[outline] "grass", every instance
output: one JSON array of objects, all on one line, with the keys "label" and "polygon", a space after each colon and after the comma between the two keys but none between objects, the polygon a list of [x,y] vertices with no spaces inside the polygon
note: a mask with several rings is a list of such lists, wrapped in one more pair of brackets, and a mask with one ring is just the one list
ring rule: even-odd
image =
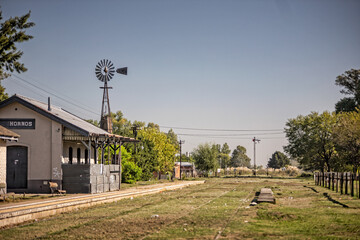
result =
[{"label": "grass", "polygon": [[[212,178],[206,180],[205,184],[188,187],[180,190],[163,192],[159,194],[123,200],[115,203],[101,205],[69,213],[61,214],[54,217],[6,229],[0,230],[0,239],[241,239],[245,238],[254,239],[359,239],[360,233],[360,200],[333,192],[325,188],[314,185],[312,180],[308,179],[233,178]],[[271,187],[276,197],[276,204],[262,203],[252,207],[248,206],[256,194],[262,187]]]}]

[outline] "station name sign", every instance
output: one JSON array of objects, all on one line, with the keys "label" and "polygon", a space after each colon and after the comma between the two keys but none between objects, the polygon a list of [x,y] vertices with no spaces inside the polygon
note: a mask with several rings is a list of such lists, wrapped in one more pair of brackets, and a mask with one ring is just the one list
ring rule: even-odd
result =
[{"label": "station name sign", "polygon": [[0,125],[1,125],[9,129],[35,129],[35,119],[0,119]]}]

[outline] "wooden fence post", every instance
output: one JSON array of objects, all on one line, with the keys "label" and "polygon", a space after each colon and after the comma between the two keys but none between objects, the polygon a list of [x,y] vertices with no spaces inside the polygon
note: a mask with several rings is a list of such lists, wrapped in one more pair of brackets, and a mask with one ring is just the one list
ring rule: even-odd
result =
[{"label": "wooden fence post", "polygon": [[340,173],[336,172],[336,192],[338,192],[338,184],[339,174]]},{"label": "wooden fence post", "polygon": [[336,190],[335,189],[334,184],[335,186],[335,174],[336,173],[332,172],[332,191]]},{"label": "wooden fence post", "polygon": [[350,185],[351,195],[353,198],[354,194],[354,174],[352,173],[350,173]]},{"label": "wooden fence post", "polygon": [[358,186],[358,197],[360,200],[360,173],[358,176],[357,174]]},{"label": "wooden fence post", "polygon": [[344,173],[342,171],[340,174],[340,193],[343,194],[343,177]]},{"label": "wooden fence post", "polygon": [[345,194],[348,194],[348,174],[346,173],[344,173],[345,177],[344,181],[345,179]]}]

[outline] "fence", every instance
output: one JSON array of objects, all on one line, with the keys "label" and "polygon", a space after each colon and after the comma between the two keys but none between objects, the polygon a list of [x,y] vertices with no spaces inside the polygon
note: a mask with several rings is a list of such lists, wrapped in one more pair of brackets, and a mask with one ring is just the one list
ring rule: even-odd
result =
[{"label": "fence", "polygon": [[316,185],[322,186],[337,192],[339,192],[342,194],[346,194],[360,198],[360,189],[359,178],[360,176],[350,172],[324,172],[326,173],[320,172],[315,172],[314,176],[315,184]]}]

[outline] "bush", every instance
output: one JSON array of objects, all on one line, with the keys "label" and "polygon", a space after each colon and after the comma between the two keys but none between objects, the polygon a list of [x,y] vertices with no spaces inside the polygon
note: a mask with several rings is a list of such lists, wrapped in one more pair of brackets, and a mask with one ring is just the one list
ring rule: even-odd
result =
[{"label": "bush", "polygon": [[142,173],[142,169],[135,164],[134,162],[128,161],[123,161],[122,164],[122,182],[129,183],[134,183],[139,180],[140,180]]},{"label": "bush", "polygon": [[299,177],[304,178],[312,177],[314,175],[311,173],[304,172],[302,173],[301,174]]}]

